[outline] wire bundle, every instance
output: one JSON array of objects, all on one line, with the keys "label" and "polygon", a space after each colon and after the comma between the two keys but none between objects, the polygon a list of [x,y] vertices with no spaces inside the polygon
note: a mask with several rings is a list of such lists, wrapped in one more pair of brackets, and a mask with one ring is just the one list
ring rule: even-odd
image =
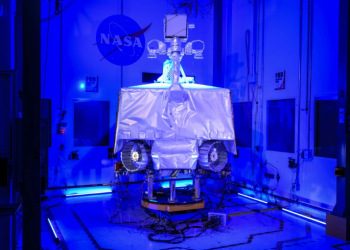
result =
[{"label": "wire bundle", "polygon": [[183,8],[185,9],[185,13],[190,17],[196,17],[199,15],[203,18],[208,15],[210,14],[212,7],[213,7],[216,0],[210,0],[206,3],[202,3],[201,4],[199,0],[186,0],[179,3],[178,6],[175,5],[174,0],[168,0],[168,1],[173,7],[176,11],[177,13],[177,10]]},{"label": "wire bundle", "polygon": [[[192,225],[186,221],[184,222],[174,223],[168,219],[166,220],[164,224],[161,223],[161,219],[157,220],[159,221],[148,226],[151,229],[155,232],[148,234],[148,239],[155,242],[160,242],[173,244],[177,244],[181,243],[185,240],[191,238],[195,238],[201,235],[209,229],[217,230],[221,223],[222,222],[218,219],[213,218],[205,223],[201,226],[197,225]],[[192,229],[195,229],[195,233],[190,236],[188,232]],[[165,238],[155,237],[157,236],[161,236],[166,237]],[[198,233],[196,233],[196,229],[200,229]],[[167,237],[171,237],[170,239]]]}]

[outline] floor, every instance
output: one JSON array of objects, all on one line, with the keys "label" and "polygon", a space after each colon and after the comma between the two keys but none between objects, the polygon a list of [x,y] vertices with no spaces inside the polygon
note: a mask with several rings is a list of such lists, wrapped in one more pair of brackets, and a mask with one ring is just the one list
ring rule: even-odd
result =
[{"label": "floor", "polygon": [[[296,249],[350,249],[350,243],[325,235],[325,226],[315,222],[305,220],[280,210],[276,207],[256,202],[244,197],[236,195],[226,196],[223,203],[226,207],[206,210],[202,213],[210,211],[222,212],[232,215],[226,227],[221,226],[214,230],[209,229],[196,238],[189,238],[178,244],[155,242],[149,240],[148,235],[154,231],[146,227],[157,220],[149,217],[140,206],[139,194],[135,191],[121,197],[117,193],[109,194],[64,198],[52,198],[44,205],[42,226],[43,230],[42,241],[43,249],[82,249],[86,250],[91,249],[140,249],[144,250],[155,249],[204,249]],[[201,225],[206,222],[192,222],[190,230],[186,232],[186,236],[197,235]],[[53,242],[54,237],[44,216],[49,216],[60,241],[59,245]],[[212,194],[208,196],[214,206],[221,200],[219,196]],[[174,235],[160,235],[155,236],[162,239],[174,238]]]}]

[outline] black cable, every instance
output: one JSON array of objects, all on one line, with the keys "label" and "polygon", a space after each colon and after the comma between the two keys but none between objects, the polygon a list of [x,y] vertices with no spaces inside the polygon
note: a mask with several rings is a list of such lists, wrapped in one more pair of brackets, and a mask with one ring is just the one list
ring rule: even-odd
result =
[{"label": "black cable", "polygon": [[208,209],[212,208],[212,205],[213,203],[208,194],[207,194],[203,192],[201,193],[205,195],[205,196],[208,200],[209,201],[205,203],[206,208]]},{"label": "black cable", "polygon": [[[159,219],[157,223],[152,224],[149,228],[153,229],[155,231],[154,232],[148,235],[149,240],[156,242],[168,243],[173,244],[177,244],[182,243],[185,239],[194,238],[199,236],[204,233],[207,229],[214,229],[222,223],[219,219],[213,219],[209,221],[202,226],[192,226],[187,222],[181,222],[177,224],[175,224],[169,220],[169,222],[168,226],[170,229],[167,228],[167,225],[159,225],[160,219]],[[201,228],[200,232],[196,235],[190,236],[186,236],[186,232],[194,228]],[[160,235],[162,234],[177,235],[179,235],[170,239],[156,239],[155,236]],[[177,227],[177,226],[182,224],[186,224],[185,228],[179,229]]]},{"label": "black cable", "polygon": [[23,222],[22,222],[17,233],[15,241],[16,241],[16,245],[16,249],[20,247],[17,246],[18,245],[19,237],[21,230],[22,230]]},{"label": "black cable", "polygon": [[250,69],[249,50],[250,52],[250,30],[246,30],[245,37],[245,45],[246,49],[247,65],[247,75],[249,75]]},{"label": "black cable", "polygon": [[196,17],[200,14],[203,19],[206,15],[209,15],[216,0],[212,0],[208,2],[205,4],[200,4],[198,0],[187,0],[180,2],[178,6],[175,5],[173,1],[174,0],[168,0],[168,3],[175,9],[175,13],[177,13],[178,9],[184,8],[186,14],[190,17]]},{"label": "black cable", "polygon": [[[52,187],[55,185],[57,179],[58,171],[58,167],[60,162],[61,152],[62,151],[61,146],[60,146],[58,155],[56,164],[54,168],[54,179],[52,185],[49,186]],[[55,190],[52,190],[52,192],[49,196],[48,194],[48,199],[51,199],[53,195],[55,192]]]},{"label": "black cable", "polygon": [[[222,222],[218,219],[212,219],[206,222],[202,226],[190,224],[196,221],[203,221],[207,220],[208,216],[202,213],[209,208],[207,208],[193,214],[190,218],[185,221],[178,222],[174,222],[167,218],[163,218],[154,213],[154,215],[147,218],[142,220],[136,221],[125,221],[124,223],[132,224],[136,224],[140,228],[145,228],[149,229],[153,231],[148,236],[150,241],[166,243],[173,244],[178,244],[184,241],[189,238],[193,238],[198,237],[202,234],[209,229],[215,230]],[[109,222],[115,224],[123,224],[123,222],[119,223],[114,221],[121,213],[121,207],[116,208],[118,211],[110,218]],[[143,222],[153,217],[156,215],[159,219],[153,223],[143,225],[142,221]],[[189,233],[191,229],[199,229],[198,233],[194,234],[192,231],[190,236]],[[194,192],[190,189],[186,189],[185,192]],[[208,195],[205,194],[208,200],[212,203],[212,202]],[[120,196],[119,192],[115,193]],[[201,217],[195,217],[199,215]],[[142,223],[142,226],[139,224]]]},{"label": "black cable", "polygon": [[[54,15],[50,16],[50,13],[47,18],[41,19],[41,23],[51,20],[57,17],[58,15],[56,14],[52,14]],[[73,0],[69,2],[61,11],[62,12],[68,9],[76,0]],[[48,0],[50,1],[52,0]]]},{"label": "black cable", "polygon": [[272,191],[275,191],[278,187],[279,186],[280,174],[278,168],[273,165],[269,163],[266,163],[265,165],[270,167],[276,171],[276,176],[277,184],[273,189],[270,187],[268,188]]},{"label": "black cable", "polygon": [[217,208],[224,208],[225,206],[225,204],[223,202],[226,194],[227,182],[228,182],[226,179],[224,189],[222,190],[224,190],[220,201],[216,204]]}]

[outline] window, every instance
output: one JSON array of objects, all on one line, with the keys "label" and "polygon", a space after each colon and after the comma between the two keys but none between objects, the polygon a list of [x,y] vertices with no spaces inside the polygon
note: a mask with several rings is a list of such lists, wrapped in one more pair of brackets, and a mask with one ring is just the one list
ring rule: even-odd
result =
[{"label": "window", "polygon": [[283,152],[287,152],[294,153],[295,142],[295,99],[286,99],[284,100],[275,100],[267,101],[267,150]]},{"label": "window", "polygon": [[84,101],[74,100],[74,146],[109,146],[109,101]]},{"label": "window", "polygon": [[[152,83],[156,82],[159,77],[163,75],[160,73],[152,73],[142,72],[142,82],[145,83]],[[193,80],[195,80],[195,77],[191,75],[185,75],[188,77],[193,77]],[[172,74],[172,72],[170,69],[171,73]],[[171,76],[172,79],[172,75]]]},{"label": "window", "polygon": [[332,100],[328,99],[316,99],[315,102],[315,121],[314,119],[315,129],[314,151],[315,156],[318,156],[332,158],[337,158],[337,121],[338,117],[337,106],[337,100],[335,99]]},{"label": "window", "polygon": [[143,72],[142,75],[142,82],[145,83],[152,83],[156,81],[157,81],[157,79],[163,74],[155,73],[151,73]]},{"label": "window", "polygon": [[234,117],[235,134],[236,138],[236,145],[240,147],[251,147],[252,133],[252,106],[251,102],[241,102],[239,103],[233,103]]}]

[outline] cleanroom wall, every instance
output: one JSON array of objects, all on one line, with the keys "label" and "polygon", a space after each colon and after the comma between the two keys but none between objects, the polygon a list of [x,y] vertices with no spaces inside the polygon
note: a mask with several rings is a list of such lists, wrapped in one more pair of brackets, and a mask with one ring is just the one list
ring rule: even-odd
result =
[{"label": "cleanroom wall", "polygon": [[[142,84],[142,73],[162,73],[163,63],[168,57],[159,55],[157,59],[148,59],[147,43],[153,39],[163,40],[163,20],[166,14],[174,14],[175,10],[170,1],[123,1],[119,0],[97,1],[92,0],[88,1],[73,0],[60,2],[61,6],[56,7],[55,1],[42,2],[42,49],[41,53],[42,71],[42,99],[51,99],[52,120],[51,125],[51,145],[49,149],[48,173],[49,177],[48,183],[50,187],[108,183],[113,179],[114,168],[112,159],[108,159],[108,149],[113,147],[116,116],[119,90],[123,87]],[[187,75],[194,76],[197,83],[211,85],[213,81],[213,9],[196,13],[194,9],[189,17],[188,23],[196,25],[194,29],[189,30],[189,41],[198,39],[205,41],[204,60],[195,60],[187,55],[182,61],[182,65]],[[134,55],[140,57],[131,62],[120,62],[113,56],[119,43],[118,39],[111,41],[107,52],[99,49],[97,44],[110,35],[114,37],[113,25],[115,19],[107,19],[114,15],[124,15],[125,27],[117,26],[127,35],[142,30],[145,42],[132,40],[131,47],[143,48],[142,52]],[[94,83],[98,76],[98,89],[94,92],[86,92],[90,81]],[[130,17],[141,29],[137,30],[129,23]],[[185,13],[185,9],[179,8],[177,13]],[[105,134],[99,135],[95,130],[101,130]],[[84,140],[84,134],[92,140]],[[108,112],[107,118],[102,114]],[[64,134],[58,133],[61,128]],[[107,134],[107,144],[105,138]],[[126,52],[128,48],[124,47]]]},{"label": "cleanroom wall", "polygon": [[[225,80],[226,86],[232,91],[233,103],[238,107],[235,112],[236,134],[242,132],[238,137],[251,139],[249,145],[238,144],[239,157],[231,159],[235,181],[260,189],[267,187],[277,195],[302,201],[327,208],[331,208],[335,205],[336,179],[334,175],[336,142],[337,105],[338,59],[339,2],[304,0],[300,1],[246,0],[238,0],[231,3],[232,7],[227,11],[232,13],[225,29],[227,36],[227,55],[224,59],[227,65]],[[239,130],[242,121],[236,121],[241,117],[250,129]],[[293,161],[300,164],[295,168],[291,168]]]}]

